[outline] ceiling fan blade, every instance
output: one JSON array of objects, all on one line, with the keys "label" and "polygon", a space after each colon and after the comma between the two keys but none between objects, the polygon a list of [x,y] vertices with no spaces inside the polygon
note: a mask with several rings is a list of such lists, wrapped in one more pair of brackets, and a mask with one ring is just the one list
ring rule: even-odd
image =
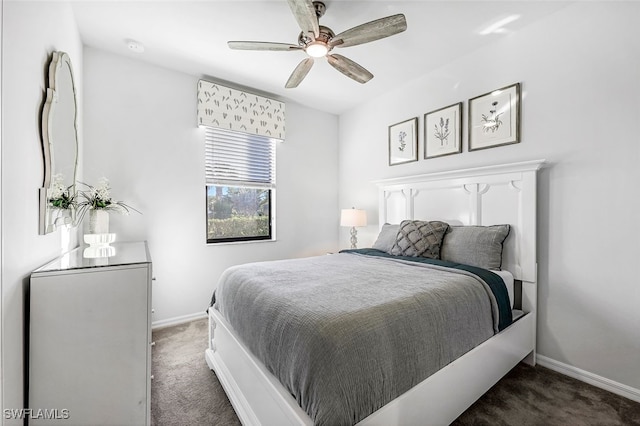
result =
[{"label": "ceiling fan blade", "polygon": [[236,50],[248,50],[271,51],[289,51],[300,50],[303,48],[301,46],[297,45],[282,43],[269,42],[249,41],[229,41],[228,44],[229,48]]},{"label": "ceiling fan blade", "polygon": [[319,34],[319,24],[315,9],[311,0],[288,0],[289,6],[295,18],[303,33],[311,35],[313,39],[317,38]]},{"label": "ceiling fan blade", "polygon": [[404,31],[407,29],[406,17],[402,14],[397,14],[369,22],[352,28],[336,35],[328,44],[332,47],[347,47],[362,44],[391,36]]},{"label": "ceiling fan blade", "polygon": [[314,58],[308,57],[299,63],[289,78],[284,88],[293,88],[297,87],[306,76],[310,70],[314,63]]},{"label": "ceiling fan blade", "polygon": [[365,83],[373,78],[373,74],[355,62],[339,54],[331,54],[326,56],[330,65],[350,78],[360,83]]}]

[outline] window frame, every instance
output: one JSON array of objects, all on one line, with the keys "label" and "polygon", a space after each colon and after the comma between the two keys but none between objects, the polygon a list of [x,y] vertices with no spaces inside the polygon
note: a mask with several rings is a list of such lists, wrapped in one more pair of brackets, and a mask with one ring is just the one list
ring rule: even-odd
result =
[{"label": "window frame", "polygon": [[[205,225],[206,243],[209,245],[245,243],[264,242],[269,242],[276,241],[275,230],[275,188],[269,188],[244,185],[214,184],[205,183],[205,218],[206,216]],[[219,238],[211,239],[209,237],[209,232],[208,191],[208,187],[216,187],[214,186],[254,189],[267,189],[269,196],[269,217],[268,224],[269,232],[268,236],[236,237]]]},{"label": "window frame", "polygon": [[[244,134],[249,138],[260,137],[270,144],[270,180],[261,182],[238,179],[227,179],[223,176],[216,178],[215,171],[209,172],[209,164],[213,164],[216,156],[212,154],[215,150],[216,133],[222,133],[222,138],[233,139],[235,133],[242,135],[243,133],[220,128],[205,127],[204,139],[205,143],[205,228],[206,245],[210,245],[248,243],[276,241],[276,159],[278,139],[254,134]],[[244,237],[231,237],[209,238],[209,187],[245,188],[250,189],[260,189],[267,190],[269,199],[268,220],[268,235],[259,235]],[[236,159],[231,157],[232,162]],[[223,139],[221,143],[225,143]]]}]

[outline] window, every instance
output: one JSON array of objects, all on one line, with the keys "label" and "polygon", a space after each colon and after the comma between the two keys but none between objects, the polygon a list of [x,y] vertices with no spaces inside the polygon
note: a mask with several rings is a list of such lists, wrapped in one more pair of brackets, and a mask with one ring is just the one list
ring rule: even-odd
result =
[{"label": "window", "polygon": [[207,217],[207,243],[247,241],[270,240],[274,239],[273,219],[275,184],[275,139],[263,136],[241,133],[217,128],[205,127],[205,154]]}]

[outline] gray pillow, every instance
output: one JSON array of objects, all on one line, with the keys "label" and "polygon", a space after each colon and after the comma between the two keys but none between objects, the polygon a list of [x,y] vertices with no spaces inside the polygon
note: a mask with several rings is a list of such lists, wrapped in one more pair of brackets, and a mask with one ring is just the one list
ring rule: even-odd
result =
[{"label": "gray pillow", "polygon": [[391,250],[391,254],[416,257],[424,257],[436,259],[440,259],[440,251],[443,238],[449,226],[447,223],[438,221],[428,221],[404,220],[400,224],[394,245]]},{"label": "gray pillow", "polygon": [[441,251],[441,259],[447,261],[461,263],[486,269],[500,270],[502,261],[503,243],[507,237],[510,231],[510,225],[495,225],[493,226],[456,226],[450,227],[443,240]]},{"label": "gray pillow", "polygon": [[400,224],[391,224],[385,223],[382,228],[379,234],[377,239],[374,243],[372,247],[385,252],[390,253],[396,239],[396,236],[400,227]]}]

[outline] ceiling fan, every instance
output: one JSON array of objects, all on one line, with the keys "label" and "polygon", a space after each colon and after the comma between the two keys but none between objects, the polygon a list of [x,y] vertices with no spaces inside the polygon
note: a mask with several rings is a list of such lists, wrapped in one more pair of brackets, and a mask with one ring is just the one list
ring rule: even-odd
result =
[{"label": "ceiling fan", "polygon": [[374,75],[357,63],[339,54],[330,54],[332,49],[353,46],[366,43],[391,36],[406,30],[407,26],[405,16],[398,14],[379,19],[351,28],[336,35],[330,28],[319,25],[319,18],[323,16],[326,10],[325,4],[321,1],[301,0],[288,0],[290,8],[298,24],[302,30],[298,38],[298,44],[251,41],[229,41],[228,45],[231,49],[242,50],[277,51],[305,51],[309,56],[301,61],[294,70],[286,83],[285,88],[296,88],[306,76],[313,65],[315,58],[326,57],[329,64],[348,77],[360,83],[367,83]]}]

